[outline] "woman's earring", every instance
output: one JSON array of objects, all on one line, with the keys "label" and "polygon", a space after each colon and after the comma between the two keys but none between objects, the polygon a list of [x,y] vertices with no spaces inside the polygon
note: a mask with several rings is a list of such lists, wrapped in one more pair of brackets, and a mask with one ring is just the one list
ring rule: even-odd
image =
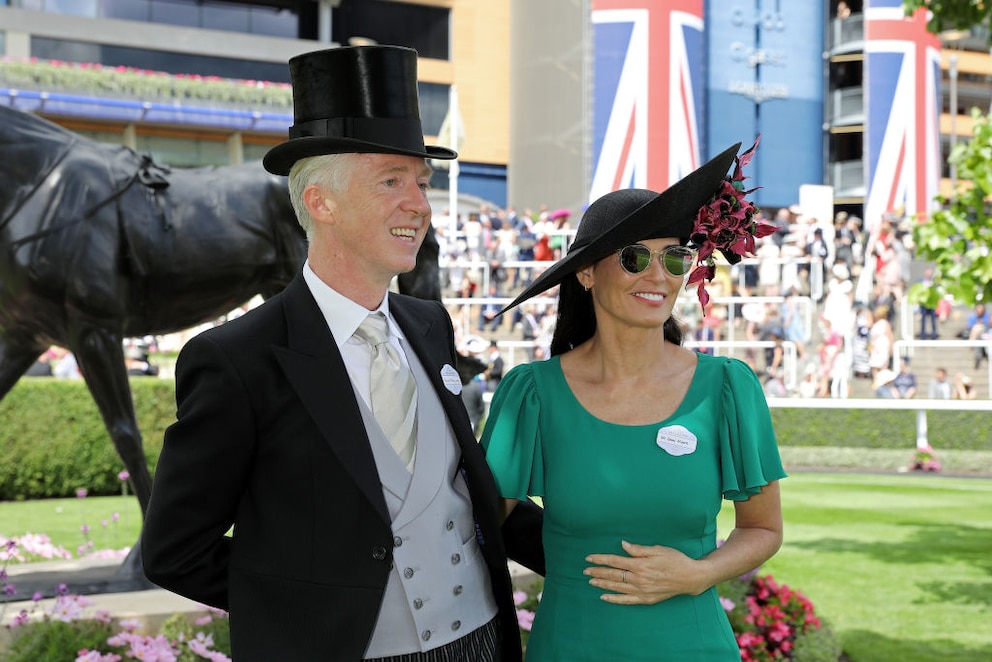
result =
[{"label": "woman's earring", "polygon": [[586,286],[584,286],[584,291],[588,293],[590,290],[590,288]]}]

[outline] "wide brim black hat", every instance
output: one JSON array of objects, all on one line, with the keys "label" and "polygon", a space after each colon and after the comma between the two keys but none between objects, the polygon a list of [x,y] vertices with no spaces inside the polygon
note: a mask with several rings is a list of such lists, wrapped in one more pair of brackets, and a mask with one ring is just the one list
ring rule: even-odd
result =
[{"label": "wide brim black hat", "polygon": [[604,195],[591,204],[583,215],[567,255],[546,270],[512,302],[504,308],[501,314],[526,300],[559,284],[572,273],[607,256],[625,246],[646,239],[670,237],[688,240],[692,233],[698,211],[717,194],[742,144],[736,143],[661,193],[644,189],[622,189]]},{"label": "wide brim black hat", "polygon": [[343,153],[378,153],[397,154],[444,160],[457,158],[457,152],[440,146],[425,146],[420,115],[417,81],[417,51],[405,47],[378,45],[334,48],[303,54],[289,59],[294,107],[294,124],[289,130],[289,139],[271,149],[263,158],[263,167],[273,174],[287,175],[297,160],[312,156]]}]

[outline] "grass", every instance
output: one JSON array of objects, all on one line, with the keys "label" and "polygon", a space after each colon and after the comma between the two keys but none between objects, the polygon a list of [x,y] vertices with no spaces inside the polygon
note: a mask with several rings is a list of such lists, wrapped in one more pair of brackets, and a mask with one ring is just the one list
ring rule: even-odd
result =
[{"label": "grass", "polygon": [[[20,502],[0,501],[0,536],[9,538],[22,536],[26,533],[46,534],[54,545],[63,547],[76,556],[78,547],[86,543],[87,538],[80,529],[85,525],[89,527],[88,537],[96,550],[117,549],[133,546],[138,536],[142,521],[140,508],[134,496],[118,496],[114,497],[97,497],[30,500]],[[115,512],[118,516],[114,522]]]},{"label": "grass", "polygon": [[[851,662],[973,662],[992,659],[992,631],[989,627],[992,604],[992,479],[912,474],[817,473],[794,471],[782,484],[786,528],[784,548],[761,569],[812,599],[818,614],[827,618],[838,634]],[[137,538],[141,517],[134,497],[90,497],[0,503],[0,536],[19,536],[26,532],[47,533],[54,543],[74,552],[84,539],[79,526],[89,524],[96,548],[130,546]],[[733,521],[733,507],[728,503],[719,517],[721,535],[729,534]],[[100,526],[116,512],[121,514],[118,525]]]},{"label": "grass", "polygon": [[[826,617],[839,635],[851,662],[967,662],[992,659],[992,630],[989,626],[992,603],[992,480],[925,475],[880,475],[837,473],[795,473],[782,483],[785,538],[782,550],[761,569],[812,599],[818,614]],[[721,535],[731,531],[734,509],[728,504],[719,517]]]}]

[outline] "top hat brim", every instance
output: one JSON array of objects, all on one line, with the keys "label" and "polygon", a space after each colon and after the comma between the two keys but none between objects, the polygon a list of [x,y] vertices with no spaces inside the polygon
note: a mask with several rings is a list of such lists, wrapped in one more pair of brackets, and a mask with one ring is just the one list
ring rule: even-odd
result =
[{"label": "top hat brim", "polygon": [[263,166],[268,172],[278,175],[288,175],[294,164],[301,159],[316,156],[346,153],[367,153],[396,154],[442,160],[449,160],[457,158],[457,152],[447,148],[438,146],[426,146],[423,150],[405,149],[383,144],[349,138],[320,136],[308,136],[289,140],[275,146],[266,153],[263,159]]},{"label": "top hat brim", "polygon": [[[527,288],[499,313],[502,314],[530,298],[559,284],[572,273],[607,256],[625,246],[643,239],[671,237],[687,240],[691,235],[699,209],[715,195],[733,162],[742,143],[738,143],[724,151],[661,193],[656,193],[640,189],[623,189],[607,194],[589,206],[578,227],[574,242],[566,256],[548,268]],[[618,207],[629,209],[632,203],[645,201],[617,221],[612,221]],[[593,221],[585,227],[600,226],[584,235],[582,225]]]}]

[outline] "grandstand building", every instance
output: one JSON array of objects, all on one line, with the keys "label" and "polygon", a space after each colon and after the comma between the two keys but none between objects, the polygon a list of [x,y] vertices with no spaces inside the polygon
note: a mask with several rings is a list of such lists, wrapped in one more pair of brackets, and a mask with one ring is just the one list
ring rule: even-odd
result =
[{"label": "grandstand building", "polygon": [[[420,52],[420,90],[424,131],[435,141],[449,112],[452,85],[458,89],[460,171],[458,192],[477,200],[521,208],[546,203],[578,210],[605,189],[633,185],[661,189],[730,143],[763,137],[754,173],[758,203],[771,209],[798,203],[803,185],[829,186],[831,208],[871,219],[894,209],[909,213],[924,211],[936,190],[947,191],[954,176],[945,161],[953,144],[970,136],[970,107],[988,108],[992,62],[985,33],[926,34],[925,18],[903,19],[899,0],[825,0],[819,3],[773,3],[762,0],[681,0],[663,3],[628,0],[241,0],[0,0],[0,103],[38,113],[76,131],[101,140],[122,143],[175,167],[233,163],[258,159],[284,136],[293,119],[286,61],[295,54],[324,47],[374,42],[407,45]],[[902,149],[884,132],[903,123]],[[903,51],[883,53],[879,44],[901,40]],[[434,184],[447,188],[446,172],[438,171]]]}]

